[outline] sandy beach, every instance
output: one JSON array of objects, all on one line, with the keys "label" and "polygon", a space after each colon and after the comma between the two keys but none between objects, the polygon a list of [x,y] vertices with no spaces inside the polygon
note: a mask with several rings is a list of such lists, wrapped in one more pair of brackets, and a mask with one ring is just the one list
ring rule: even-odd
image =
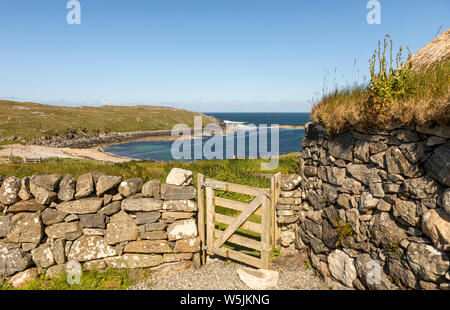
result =
[{"label": "sandy beach", "polygon": [[104,152],[96,148],[83,149],[67,148],[59,148],[43,146],[27,145],[14,144],[4,146],[0,151],[0,155],[3,159],[3,161],[8,160],[10,156],[32,159],[62,158],[83,159],[88,159],[102,161],[113,162],[117,163],[130,161],[131,159],[118,157]]}]

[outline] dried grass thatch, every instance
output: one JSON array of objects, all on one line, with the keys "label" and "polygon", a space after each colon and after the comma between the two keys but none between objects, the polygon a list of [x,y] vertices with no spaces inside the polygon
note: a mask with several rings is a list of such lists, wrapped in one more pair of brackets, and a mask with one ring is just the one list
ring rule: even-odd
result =
[{"label": "dried grass thatch", "polygon": [[435,64],[440,63],[450,58],[450,29],[448,29],[414,54],[411,58],[412,66],[413,70],[418,70],[427,68]]}]

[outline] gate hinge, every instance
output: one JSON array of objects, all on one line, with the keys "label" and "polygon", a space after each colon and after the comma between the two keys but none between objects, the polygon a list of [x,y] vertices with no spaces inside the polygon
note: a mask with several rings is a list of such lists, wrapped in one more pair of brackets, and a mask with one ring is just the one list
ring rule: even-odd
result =
[{"label": "gate hinge", "polygon": [[203,245],[202,249],[205,250],[213,252],[219,255],[224,256],[227,254],[223,252],[216,249],[210,248],[204,245]]},{"label": "gate hinge", "polygon": [[224,190],[225,190],[224,188],[218,185],[209,183],[201,183],[201,186],[204,187],[210,187],[215,189]]}]

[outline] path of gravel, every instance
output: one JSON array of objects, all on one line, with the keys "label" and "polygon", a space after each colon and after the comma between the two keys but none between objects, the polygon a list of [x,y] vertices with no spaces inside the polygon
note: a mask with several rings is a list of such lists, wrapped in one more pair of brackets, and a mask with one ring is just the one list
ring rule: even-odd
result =
[{"label": "path of gravel", "polygon": [[[129,288],[135,290],[227,290],[249,290],[249,288],[241,281],[237,272],[238,264],[217,259],[213,259],[208,263],[197,269],[191,269],[175,275],[167,276],[152,280],[148,280],[140,282]],[[277,289],[284,290],[309,290],[328,289],[326,285],[315,273],[312,269],[307,270],[298,267],[291,271],[287,268],[283,268],[277,267],[276,270],[280,272],[280,276]]]}]

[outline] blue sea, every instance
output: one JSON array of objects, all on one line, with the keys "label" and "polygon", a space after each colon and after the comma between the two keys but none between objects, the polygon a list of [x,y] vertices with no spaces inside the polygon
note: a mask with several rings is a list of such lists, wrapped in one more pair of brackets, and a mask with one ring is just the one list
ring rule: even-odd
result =
[{"label": "blue sea", "polygon": [[[245,135],[245,158],[261,157],[265,156],[260,151],[259,141],[257,146],[250,142],[255,135],[259,138],[260,130],[247,130],[249,125],[253,125],[258,126],[262,124],[271,125],[280,125],[301,126],[310,121],[310,113],[203,113],[215,117],[225,122],[233,125]],[[202,143],[202,149],[211,137],[203,137],[203,139],[184,141],[184,143],[189,143],[192,155],[187,158],[177,159],[173,158],[171,150],[174,141],[132,142],[105,147],[103,151],[119,156],[145,160],[164,161],[194,161],[194,149],[198,149]],[[305,134],[304,129],[279,129],[279,155],[295,152],[301,151],[301,141]],[[222,136],[223,141],[222,145],[218,144],[213,144],[212,150],[218,152],[215,154],[224,154],[220,157],[215,159],[227,158],[226,154],[230,154],[230,150],[226,149],[227,145],[225,136]],[[271,131],[268,129],[266,151],[272,154]],[[237,134],[233,132],[234,138],[234,149],[233,154],[243,154],[238,152],[237,145]],[[208,159],[203,155],[200,160]],[[183,151],[183,145],[178,150]]]}]

